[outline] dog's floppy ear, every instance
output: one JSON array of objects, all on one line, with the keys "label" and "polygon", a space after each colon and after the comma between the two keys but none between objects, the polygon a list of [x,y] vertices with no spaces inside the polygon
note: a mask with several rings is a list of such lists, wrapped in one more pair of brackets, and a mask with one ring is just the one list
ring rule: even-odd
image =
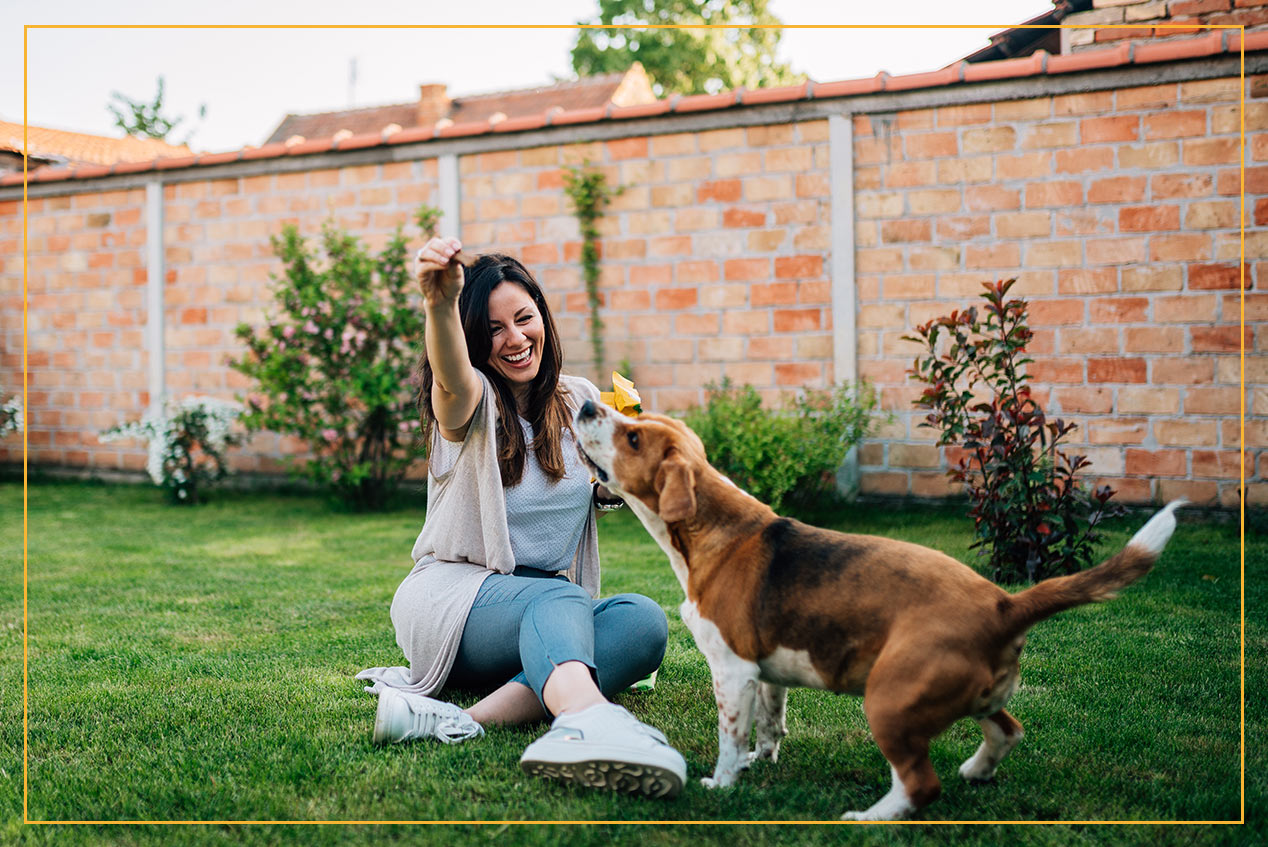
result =
[{"label": "dog's floppy ear", "polygon": [[675,452],[667,456],[658,469],[655,481],[655,487],[658,493],[658,513],[661,519],[669,523],[688,519],[694,516],[696,509],[696,500],[694,488],[694,475],[686,459]]}]

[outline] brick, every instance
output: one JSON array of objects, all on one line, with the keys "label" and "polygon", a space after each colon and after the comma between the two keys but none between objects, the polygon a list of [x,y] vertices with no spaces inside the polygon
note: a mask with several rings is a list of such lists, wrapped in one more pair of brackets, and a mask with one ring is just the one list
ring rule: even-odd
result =
[{"label": "brick", "polygon": [[1194,326],[1189,329],[1193,353],[1207,352],[1224,353],[1239,352],[1244,341],[1246,350],[1253,349],[1253,328],[1249,327],[1244,331],[1238,326]]},{"label": "brick", "polygon": [[1140,358],[1125,357],[1112,359],[1092,359],[1088,361],[1088,382],[1139,383],[1147,382],[1147,370],[1146,359]]},{"label": "brick", "polygon": [[[911,248],[908,253],[908,261],[912,270],[950,270],[960,267],[960,249],[953,247],[924,247],[922,248]],[[890,269],[901,269],[902,261],[900,252],[897,262],[897,267]]]},{"label": "brick", "polygon": [[993,180],[994,156],[979,156],[977,157],[961,157],[939,160],[936,164],[936,182],[945,185],[981,183],[988,183]]},{"label": "brick", "polygon": [[1184,137],[1200,137],[1207,133],[1207,113],[1203,110],[1193,110],[1191,111],[1171,111],[1145,116],[1144,121],[1144,136],[1147,141]]},{"label": "brick", "polygon": [[945,106],[936,109],[936,125],[940,127],[945,126],[963,126],[988,123],[991,119],[991,104],[965,104],[967,105]]},{"label": "brick", "polygon": [[709,261],[688,261],[678,263],[676,267],[677,279],[679,283],[706,283],[715,282],[720,278],[718,262]]},{"label": "brick", "polygon": [[1026,257],[1025,262],[1028,267],[1053,267],[1058,268],[1081,264],[1083,257],[1083,244],[1078,241],[1053,241],[1045,242],[1036,241],[1026,244]]},{"label": "brick", "polygon": [[698,152],[695,133],[678,133],[674,134],[653,136],[651,143],[651,154],[658,157],[665,156],[674,156]]},{"label": "brick", "polygon": [[881,224],[881,238],[884,243],[894,243],[927,242],[931,240],[932,234],[931,221],[927,220],[908,220],[886,221]]},{"label": "brick", "polygon": [[1087,435],[1089,444],[1141,444],[1146,440],[1148,433],[1148,425],[1145,419],[1139,418],[1095,418],[1088,421],[1087,428]]},{"label": "brick", "polygon": [[1149,291],[1173,291],[1180,290],[1183,286],[1183,268],[1176,266],[1146,266],[1142,267],[1122,269],[1122,290],[1126,292]]},{"label": "brick", "polygon": [[1003,211],[1020,209],[1020,191],[992,186],[973,186],[965,189],[965,208],[969,211]]},{"label": "brick", "polygon": [[1149,250],[1150,261],[1158,262],[1182,262],[1198,260],[1206,260],[1211,258],[1211,237],[1205,234],[1175,234],[1177,235],[1154,236],[1150,239]]},{"label": "brick", "polygon": [[734,202],[739,200],[741,195],[741,181],[737,179],[730,179],[702,183],[697,189],[697,202],[706,203],[711,201],[722,202]]},{"label": "brick", "polygon": [[787,229],[773,229],[771,230],[753,230],[748,233],[747,244],[749,252],[762,253],[773,252],[783,247],[787,239]]},{"label": "brick", "polygon": [[[937,167],[933,161],[915,161],[894,163],[883,168],[885,188],[904,188],[933,185],[938,182]],[[858,183],[861,173],[856,173],[856,188],[862,189],[866,187]]]},{"label": "brick", "polygon": [[1238,208],[1233,202],[1225,201],[1209,201],[1207,202],[1193,202],[1189,204],[1185,216],[1185,229],[1232,229],[1238,227]]},{"label": "brick", "polygon": [[1151,386],[1149,387],[1124,387],[1119,390],[1118,401],[1118,410],[1120,414],[1145,414],[1174,415],[1180,412],[1180,389],[1167,389]]},{"label": "brick", "polygon": [[723,227],[751,227],[762,226],[766,224],[768,214],[765,209],[753,207],[746,208],[740,207],[733,207],[725,210],[723,214]]},{"label": "brick", "polygon": [[[1117,265],[1144,262],[1146,258],[1146,243],[1144,238],[1127,238],[1112,238],[1090,239],[1086,242],[1087,263],[1091,265]],[[1154,236],[1150,242],[1151,248],[1162,238],[1170,238],[1175,236]]]},{"label": "brick", "polygon": [[1049,152],[1034,153],[1005,156],[1001,156],[996,159],[996,167],[998,180],[1038,179],[1049,176],[1053,171],[1053,154]]},{"label": "brick", "polygon": [[955,132],[911,133],[902,139],[906,149],[906,154],[909,159],[941,158],[959,155],[958,141]]},{"label": "brick", "polygon": [[[1070,328],[1062,331],[1060,335],[1060,352],[1066,354],[1099,354],[1118,353],[1120,349],[1119,334],[1117,329],[1107,328],[1088,329]],[[1094,381],[1123,381],[1099,379]]]},{"label": "brick", "polygon": [[1243,279],[1246,288],[1250,288],[1251,278],[1250,268],[1233,263],[1207,264],[1188,264],[1189,288],[1193,290],[1205,290],[1238,289],[1243,287]]},{"label": "brick", "polygon": [[1002,238],[1030,238],[1045,237],[1051,234],[1052,228],[1052,217],[1050,212],[1025,212],[1001,216],[995,221],[997,233]]},{"label": "brick", "polygon": [[969,129],[964,131],[961,142],[963,151],[967,153],[987,153],[1008,151],[1014,149],[1016,145],[1016,131],[1013,127],[1004,125],[977,129]]},{"label": "brick", "polygon": [[1114,152],[1111,148],[1099,147],[1069,150],[1058,150],[1054,156],[1054,172],[1058,174],[1071,173],[1086,173],[1091,171],[1112,169],[1114,165]]},{"label": "brick", "polygon": [[771,275],[771,261],[767,259],[734,259],[725,261],[724,268],[724,278],[729,281],[743,281],[763,279],[769,279]]},{"label": "brick", "polygon": [[964,241],[981,236],[989,236],[991,231],[989,216],[984,215],[947,218],[939,219],[937,223],[937,241]]},{"label": "brick", "polygon": [[1180,228],[1179,205],[1150,205],[1135,207],[1124,207],[1119,210],[1118,224],[1120,232],[1141,232],[1174,231]]},{"label": "brick", "polygon": [[1113,411],[1114,389],[1107,387],[1097,387],[1079,386],[1075,388],[1057,388],[1052,393],[1052,397],[1061,414],[1107,414]]},{"label": "brick", "polygon": [[1186,165],[1195,166],[1204,166],[1224,164],[1235,164],[1238,160],[1240,139],[1233,137],[1207,138],[1184,141],[1182,148],[1183,161]]},{"label": "brick", "polygon": [[776,384],[780,386],[817,386],[823,383],[823,366],[815,363],[777,363],[775,367],[775,376]]},{"label": "brick", "polygon": [[1172,166],[1178,163],[1180,154],[1179,145],[1174,142],[1157,142],[1134,147],[1125,145],[1117,148],[1119,164],[1120,168],[1136,168],[1159,169]]},{"label": "brick", "polygon": [[823,257],[816,255],[798,255],[800,256],[777,257],[775,261],[775,275],[777,279],[816,277],[821,276],[823,272]]},{"label": "brick", "polygon": [[1083,202],[1083,186],[1077,182],[1060,181],[1056,182],[1037,183],[1026,185],[1026,208],[1036,208],[1066,206],[1072,206]]},{"label": "brick", "polygon": [[1013,268],[1020,265],[1020,249],[1018,244],[998,244],[994,245],[967,245],[964,249],[964,264],[966,269],[976,269]]},{"label": "brick", "polygon": [[1241,391],[1236,388],[1208,387],[1192,387],[1186,390],[1184,400],[1184,410],[1186,415],[1206,415],[1239,416],[1241,412]]},{"label": "brick", "polygon": [[1197,174],[1158,174],[1151,178],[1150,185],[1151,197],[1156,200],[1210,196],[1214,191],[1214,179],[1209,173],[1199,173]]},{"label": "brick", "polygon": [[886,277],[882,284],[882,295],[886,300],[897,299],[927,299],[933,297],[935,292],[935,279],[933,275],[925,274],[921,275],[897,275]]},{"label": "brick", "polygon": [[1140,131],[1140,118],[1136,115],[1117,115],[1106,117],[1090,118],[1081,121],[1079,125],[1081,142],[1085,144],[1105,142],[1139,141]]},{"label": "brick", "polygon": [[1124,330],[1124,352],[1131,353],[1183,352],[1186,335],[1184,330],[1178,327],[1131,327]]},{"label": "brick", "polygon": [[1125,451],[1125,473],[1138,476],[1157,477],[1167,476],[1182,477],[1187,476],[1187,456],[1184,450],[1151,450],[1130,448]]},{"label": "brick", "polygon": [[1215,320],[1218,302],[1214,296],[1206,295],[1180,295],[1167,297],[1157,297],[1154,302],[1154,321],[1160,323],[1182,323],[1209,322]]},{"label": "brick", "polygon": [[776,310],[773,314],[773,327],[775,332],[802,332],[810,330],[819,330],[822,326],[820,309],[814,308],[806,309],[788,309]]},{"label": "brick", "polygon": [[1168,84],[1121,89],[1116,92],[1116,108],[1123,111],[1138,109],[1161,108],[1174,106],[1177,101],[1178,92],[1177,85],[1173,83]]},{"label": "brick", "polygon": [[1074,122],[1061,122],[1035,125],[1029,128],[1022,139],[1021,145],[1022,149],[1046,149],[1051,148],[1060,149],[1072,147],[1078,143],[1078,124]]},{"label": "brick", "polygon": [[1157,443],[1164,446],[1196,447],[1217,446],[1219,434],[1217,423],[1211,421],[1180,421],[1160,420],[1154,424],[1154,435]]}]

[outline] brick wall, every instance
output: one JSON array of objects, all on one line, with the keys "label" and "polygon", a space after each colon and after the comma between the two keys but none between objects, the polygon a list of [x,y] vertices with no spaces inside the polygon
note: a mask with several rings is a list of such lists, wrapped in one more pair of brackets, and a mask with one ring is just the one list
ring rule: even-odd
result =
[{"label": "brick wall", "polygon": [[1071,28],[1064,34],[1071,52],[1100,47],[1108,43],[1132,40],[1153,40],[1185,37],[1208,31],[1207,26],[1228,26],[1261,27],[1268,23],[1268,0],[1094,0],[1093,8],[1085,12],[1067,15],[1061,23]]},{"label": "brick wall", "polygon": [[[1078,423],[1076,450],[1092,458],[1094,472],[1132,502],[1185,496],[1196,502],[1236,504],[1239,442],[1239,147],[1238,79],[1227,79],[855,117],[860,372],[877,383],[896,420],[862,451],[864,489],[873,493],[939,495],[950,492],[943,470],[947,458],[910,404],[914,391],[904,375],[920,347],[900,339],[912,327],[974,301],[984,280],[1018,277],[1015,291],[1031,301],[1033,373],[1051,412]],[[1265,445],[1264,413],[1268,410],[1263,353],[1268,295],[1247,293],[1247,375],[1248,441]],[[1263,280],[1268,240],[1260,230],[1246,232],[1246,288]],[[1268,166],[1247,168],[1247,194],[1268,193]],[[1248,102],[1247,127],[1268,127],[1268,103]],[[1257,134],[1250,155],[1262,163],[1268,148]],[[1263,483],[1256,483],[1254,497],[1264,502]],[[1253,449],[1246,476],[1256,477]]]},{"label": "brick wall", "polygon": [[579,266],[581,244],[576,220],[562,188],[563,168],[588,162],[604,172],[610,184],[626,186],[599,224],[603,236],[601,290],[608,371],[628,360],[648,408],[682,410],[703,400],[703,385],[725,378],[756,385],[773,400],[779,389],[827,385],[834,379],[828,276],[830,210],[827,165],[827,121],[673,134],[477,155],[462,159],[463,239],[478,250],[498,248],[519,255],[548,287],[570,369],[606,384],[610,375],[594,373],[588,339],[588,306]]},{"label": "brick wall", "polygon": [[[1032,305],[1038,387],[1056,413],[1073,420],[1096,473],[1132,502],[1175,497],[1232,506],[1237,500],[1239,406],[1247,403],[1249,502],[1268,504],[1268,369],[1264,352],[1268,296],[1260,293],[1268,244],[1268,102],[1247,100],[1246,396],[1239,395],[1238,80],[1215,79],[855,115],[852,206],[833,208],[828,119],[822,118],[682,132],[668,119],[644,136],[458,155],[460,217],[467,246],[516,253],[541,277],[560,325],[571,370],[592,376],[577,226],[562,186],[563,167],[589,161],[625,187],[603,220],[602,295],[609,369],[627,360],[650,408],[677,411],[701,400],[703,384],[726,377],[757,386],[771,402],[783,391],[830,385],[843,328],[832,325],[833,214],[853,217],[857,318],[856,351],[861,375],[875,382],[894,421],[860,451],[866,493],[946,495],[945,456],[910,405],[917,392],[905,375],[917,348],[900,338],[913,325],[973,302],[982,281],[1015,276]],[[139,415],[146,405],[144,188],[103,192],[84,180],[78,193],[29,201],[31,463],[104,471],[142,468],[141,448],[96,442],[100,429]],[[267,242],[288,221],[314,236],[328,215],[377,246],[423,202],[438,203],[438,162],[425,146],[419,160],[318,169],[176,182],[164,189],[166,380],[169,391],[231,397],[247,388],[224,361],[238,352],[232,332],[238,321],[259,322],[269,300],[268,275],[281,269]],[[0,393],[15,391],[21,375],[21,203],[0,203]],[[300,446],[263,434],[233,457],[239,469],[270,472]],[[19,461],[21,443],[13,436],[0,444],[0,461]]]}]

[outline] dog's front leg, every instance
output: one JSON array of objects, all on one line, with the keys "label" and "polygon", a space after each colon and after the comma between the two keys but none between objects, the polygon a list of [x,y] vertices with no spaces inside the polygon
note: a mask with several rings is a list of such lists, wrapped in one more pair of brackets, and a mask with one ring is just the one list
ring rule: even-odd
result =
[{"label": "dog's front leg", "polygon": [[719,753],[713,777],[700,780],[707,789],[731,786],[749,762],[748,741],[753,720],[754,706],[757,688],[756,667],[749,673],[737,663],[719,668],[711,663],[718,714]]}]

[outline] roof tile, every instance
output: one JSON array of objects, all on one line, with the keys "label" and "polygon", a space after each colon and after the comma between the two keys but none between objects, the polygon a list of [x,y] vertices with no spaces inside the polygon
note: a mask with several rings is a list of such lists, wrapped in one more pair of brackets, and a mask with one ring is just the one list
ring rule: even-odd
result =
[{"label": "roof tile", "polygon": [[810,88],[810,82],[804,82],[798,85],[774,87],[765,89],[745,90],[741,96],[741,102],[745,105],[794,101],[804,99],[808,96]]},{"label": "roof tile", "polygon": [[1157,42],[1137,44],[1133,55],[1133,62],[1137,64],[1195,58],[1224,52],[1224,33],[1220,31],[1212,31],[1198,38],[1170,39]]},{"label": "roof tile", "polygon": [[1132,44],[1124,43],[1114,47],[1096,50],[1090,50],[1068,55],[1054,55],[1049,58],[1046,69],[1049,74],[1065,73],[1120,66],[1129,63],[1132,53]]},{"label": "roof tile", "polygon": [[884,91],[897,91],[949,85],[963,81],[961,63],[957,63],[932,72],[910,74],[891,77],[887,75],[884,81]]},{"label": "roof tile", "polygon": [[715,94],[687,95],[679,99],[673,109],[674,113],[685,113],[726,108],[738,104],[742,92],[726,91]]},{"label": "roof tile", "polygon": [[977,82],[1030,76],[1043,73],[1050,55],[1046,51],[1040,50],[1026,57],[978,63],[963,63],[963,81],[968,82]]}]

